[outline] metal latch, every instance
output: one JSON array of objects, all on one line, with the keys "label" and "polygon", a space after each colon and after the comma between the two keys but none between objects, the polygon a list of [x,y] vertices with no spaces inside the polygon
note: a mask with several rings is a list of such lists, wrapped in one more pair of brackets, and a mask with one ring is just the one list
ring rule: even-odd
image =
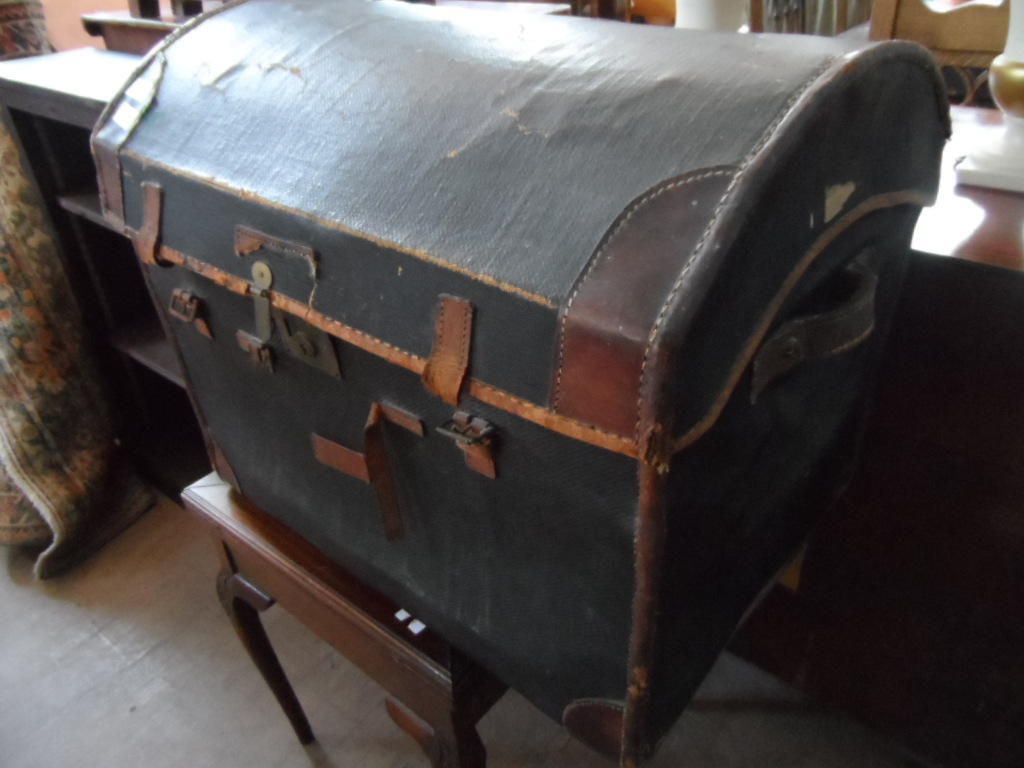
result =
[{"label": "metal latch", "polygon": [[212,333],[204,317],[205,311],[203,301],[186,289],[176,289],[172,292],[168,312],[174,318],[193,325],[197,331],[208,338],[212,338]]},{"label": "metal latch", "polygon": [[269,346],[258,338],[240,329],[236,334],[237,341],[242,350],[246,352],[255,363],[270,370],[272,373],[274,366],[273,351]]},{"label": "metal latch", "polygon": [[264,261],[256,261],[251,264],[252,283],[248,290],[254,301],[255,325],[255,334],[244,333],[245,342],[240,331],[239,342],[256,361],[273,369],[273,354],[269,346],[276,329],[285,351],[290,355],[337,378],[341,378],[339,362],[329,335],[323,331],[273,306],[270,290],[274,282],[274,274],[269,264]]},{"label": "metal latch", "polygon": [[269,342],[273,331],[273,323],[271,313],[271,305],[269,290],[273,283],[273,274],[268,264],[262,261],[258,261],[252,264],[251,270],[254,284],[258,290],[252,292],[255,305],[255,313],[256,335],[262,342]]},{"label": "metal latch", "polygon": [[476,471],[492,479],[496,478],[496,468],[494,456],[495,427],[485,420],[462,411],[456,411],[448,422],[437,428],[437,432],[454,440],[456,444],[464,453],[467,466]]},{"label": "metal latch", "polygon": [[341,378],[341,372],[337,356],[330,337],[327,333],[295,317],[289,316],[286,313],[274,310],[274,319],[286,350],[290,355],[337,378]]},{"label": "metal latch", "polygon": [[456,411],[450,420],[441,426],[437,427],[438,432],[453,439],[457,442],[468,445],[481,444],[489,444],[494,430],[493,425],[483,419],[461,411]]}]

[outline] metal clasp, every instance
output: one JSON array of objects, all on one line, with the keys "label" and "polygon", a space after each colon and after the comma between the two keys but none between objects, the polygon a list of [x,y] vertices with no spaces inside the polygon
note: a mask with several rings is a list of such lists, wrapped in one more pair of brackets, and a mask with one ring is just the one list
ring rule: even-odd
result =
[{"label": "metal clasp", "polygon": [[204,308],[202,300],[187,290],[178,288],[172,292],[168,309],[168,313],[173,317],[186,323],[192,324],[204,336],[212,339],[212,332],[203,316]]},{"label": "metal clasp", "polygon": [[487,445],[491,442],[494,426],[485,420],[461,411],[456,411],[450,420],[443,425],[436,428],[437,432],[450,438],[461,444],[468,445]]},{"label": "metal clasp", "polygon": [[462,450],[467,466],[471,469],[489,478],[493,479],[497,477],[494,449],[495,427],[485,420],[457,410],[448,422],[437,428],[437,432],[454,440],[458,448]]},{"label": "metal clasp", "polygon": [[274,366],[273,351],[268,345],[253,335],[241,330],[236,333],[236,339],[241,349],[246,352],[255,363],[270,370],[272,373]]}]

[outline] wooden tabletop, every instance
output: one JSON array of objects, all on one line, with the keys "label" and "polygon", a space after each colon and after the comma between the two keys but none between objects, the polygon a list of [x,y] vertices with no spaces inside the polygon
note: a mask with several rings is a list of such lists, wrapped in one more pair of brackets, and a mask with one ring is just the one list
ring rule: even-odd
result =
[{"label": "wooden tabletop", "polygon": [[1016,270],[1024,270],[1024,195],[956,184],[955,163],[978,143],[991,142],[1002,127],[1002,114],[997,110],[963,107],[952,107],[953,135],[944,152],[939,194],[936,205],[923,211],[915,232],[911,247],[917,251],[933,255],[955,257]]}]

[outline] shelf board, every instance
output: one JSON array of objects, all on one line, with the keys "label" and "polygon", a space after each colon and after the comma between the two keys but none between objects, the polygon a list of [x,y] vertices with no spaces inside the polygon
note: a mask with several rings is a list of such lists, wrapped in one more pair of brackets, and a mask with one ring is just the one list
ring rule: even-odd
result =
[{"label": "shelf board", "polygon": [[58,204],[65,210],[82,217],[97,225],[123,235],[123,230],[108,220],[104,215],[98,193],[94,191],[61,195],[57,197]]},{"label": "shelf board", "polygon": [[185,378],[178,359],[157,318],[150,317],[146,319],[121,328],[113,333],[111,340],[115,348],[164,378],[183,388],[185,387]]},{"label": "shelf board", "polygon": [[135,435],[130,442],[130,448],[140,474],[160,491],[173,498],[177,498],[183,489],[212,470],[201,433],[190,413],[188,419],[180,419],[175,423],[163,424],[144,435]]},{"label": "shelf board", "polygon": [[115,97],[125,82],[143,60],[137,56],[88,48],[12,60],[0,63],[0,100],[7,107],[86,128],[92,129],[106,104]]}]

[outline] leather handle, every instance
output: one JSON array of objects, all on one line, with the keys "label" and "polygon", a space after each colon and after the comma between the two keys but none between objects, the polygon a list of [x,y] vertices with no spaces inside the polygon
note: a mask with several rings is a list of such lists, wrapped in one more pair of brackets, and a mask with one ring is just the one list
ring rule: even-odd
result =
[{"label": "leather handle", "polygon": [[302,259],[308,264],[311,277],[315,278],[317,274],[317,255],[313,248],[303,244],[269,235],[244,225],[237,225],[235,231],[235,253],[240,257],[248,256],[260,250],[268,251],[282,255]]},{"label": "leather handle", "polygon": [[840,306],[833,310],[788,321],[781,326],[776,333],[762,344],[754,358],[751,400],[754,404],[763,390],[775,379],[807,361],[825,359],[855,348],[871,334],[875,322],[874,308],[878,282],[877,274],[860,258],[847,265],[843,273],[852,284],[849,296]]},{"label": "leather handle", "polygon": [[394,424],[422,437],[424,433],[422,422],[418,418],[399,409],[375,402],[371,404],[364,430],[364,453],[357,452],[314,433],[311,437],[314,454],[318,461],[336,470],[370,484],[374,490],[386,538],[393,541],[404,537],[404,527],[394,477],[385,442],[386,424]]}]

